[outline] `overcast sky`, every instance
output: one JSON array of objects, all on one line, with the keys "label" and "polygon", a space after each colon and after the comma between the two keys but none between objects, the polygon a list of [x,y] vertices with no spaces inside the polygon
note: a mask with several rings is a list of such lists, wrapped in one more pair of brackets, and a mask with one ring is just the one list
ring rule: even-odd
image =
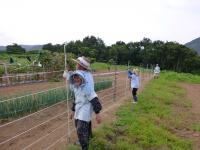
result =
[{"label": "overcast sky", "polygon": [[152,40],[175,41],[184,44],[200,36],[200,0],[0,0],[0,45],[6,45],[14,43],[23,44],[45,44],[50,42],[54,44],[61,44],[66,41],[77,40],[82,40],[85,36],[92,35],[102,38],[106,45],[111,45],[120,40],[126,42],[126,43],[131,41],[135,42],[143,39],[143,37],[147,37]]}]

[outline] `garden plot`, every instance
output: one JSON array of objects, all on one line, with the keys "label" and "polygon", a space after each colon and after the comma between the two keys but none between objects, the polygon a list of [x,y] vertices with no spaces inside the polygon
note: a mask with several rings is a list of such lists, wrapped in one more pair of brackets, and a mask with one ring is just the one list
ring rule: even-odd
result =
[{"label": "garden plot", "polygon": [[[60,149],[62,145],[66,145],[68,134],[71,138],[71,142],[75,138],[73,121],[70,120],[69,125],[70,126],[69,131],[67,130],[68,122],[68,112],[67,101],[62,101],[53,105],[38,111],[33,114],[24,117],[9,123],[1,125],[0,128],[1,135],[0,138],[0,149],[45,149],[45,148],[49,149],[53,148],[54,149]],[[128,84],[127,79],[124,73],[109,75],[109,78],[116,79],[113,83],[111,87],[106,89],[107,90],[102,90],[98,92],[99,97],[103,105],[103,113],[106,110],[113,111],[108,108],[122,101],[119,100],[126,99],[130,96],[130,91],[128,91],[129,87]],[[148,77],[146,75],[145,79]],[[106,76],[102,78],[107,78]]]}]

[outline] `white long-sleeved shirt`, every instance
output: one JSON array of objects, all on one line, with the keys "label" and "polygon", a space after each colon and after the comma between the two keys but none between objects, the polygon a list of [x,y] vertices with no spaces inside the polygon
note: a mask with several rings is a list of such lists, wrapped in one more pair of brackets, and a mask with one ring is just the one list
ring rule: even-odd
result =
[{"label": "white long-sleeved shirt", "polygon": [[[89,102],[94,98],[98,96],[94,90],[94,83],[93,78],[91,73],[87,71],[78,70],[72,73],[68,74],[68,79],[70,83],[70,89],[74,92],[75,98],[75,113],[74,118],[77,119],[85,121],[91,121],[93,109],[92,104]],[[73,83],[73,79],[72,79],[75,74],[80,76],[83,80],[83,83],[79,86],[74,85]]]},{"label": "white long-sleeved shirt", "polygon": [[154,73],[160,73],[160,67],[158,66],[156,66],[154,70]]},{"label": "white long-sleeved shirt", "polygon": [[128,72],[128,77],[131,78],[131,86],[132,90],[134,88],[139,88],[139,76],[131,72]]}]

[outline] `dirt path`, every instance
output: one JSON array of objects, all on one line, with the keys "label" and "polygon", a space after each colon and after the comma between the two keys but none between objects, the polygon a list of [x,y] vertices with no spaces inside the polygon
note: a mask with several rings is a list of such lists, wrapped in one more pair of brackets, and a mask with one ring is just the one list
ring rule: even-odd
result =
[{"label": "dirt path", "polygon": [[[191,113],[192,115],[190,119],[191,124],[194,123],[198,123],[200,126],[200,84],[187,84],[185,83],[180,85],[186,90],[186,98],[191,101],[192,105]],[[184,136],[195,140],[195,142],[193,146],[193,149],[195,150],[199,150],[200,148],[200,132],[190,131],[188,131],[183,133]]]},{"label": "dirt path", "polygon": [[200,119],[200,84],[182,84],[182,86],[185,90],[186,88],[187,94],[187,99],[191,100],[192,102],[192,112],[196,114],[198,117],[199,115],[199,121]]}]

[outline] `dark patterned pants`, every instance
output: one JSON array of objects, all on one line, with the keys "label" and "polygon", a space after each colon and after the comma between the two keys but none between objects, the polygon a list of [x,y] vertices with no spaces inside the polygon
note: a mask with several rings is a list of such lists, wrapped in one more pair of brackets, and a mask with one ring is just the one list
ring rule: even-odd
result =
[{"label": "dark patterned pants", "polygon": [[133,88],[132,91],[133,98],[136,103],[138,100],[137,95],[137,91],[138,89],[137,88]]},{"label": "dark patterned pants", "polygon": [[76,128],[79,141],[82,148],[82,150],[88,150],[89,142],[89,140],[92,135],[91,121],[89,122],[84,121],[76,119],[75,122],[75,124]]}]

